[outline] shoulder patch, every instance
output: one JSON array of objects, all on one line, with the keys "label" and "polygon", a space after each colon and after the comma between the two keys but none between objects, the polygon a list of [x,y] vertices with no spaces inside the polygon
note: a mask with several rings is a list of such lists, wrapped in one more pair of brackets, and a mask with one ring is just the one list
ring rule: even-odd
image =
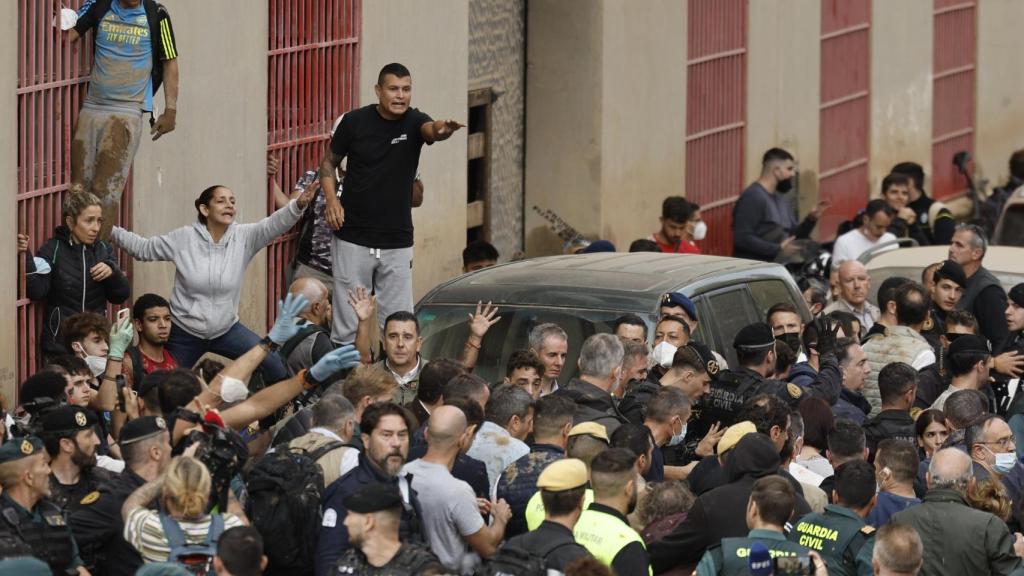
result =
[{"label": "shoulder patch", "polygon": [[793,383],[786,384],[787,391],[791,397],[795,398],[794,399],[802,397],[802,389],[797,385]]},{"label": "shoulder patch", "polygon": [[88,505],[93,503],[99,499],[100,495],[100,491],[93,491],[88,494],[81,499],[80,502],[81,505]]},{"label": "shoulder patch", "polygon": [[875,528],[869,525],[864,525],[860,530],[861,533],[865,535],[869,535],[873,534],[876,530]]},{"label": "shoulder patch", "polygon": [[332,528],[336,527],[337,521],[337,512],[333,508],[329,508],[324,511],[322,521],[322,526],[325,527]]}]

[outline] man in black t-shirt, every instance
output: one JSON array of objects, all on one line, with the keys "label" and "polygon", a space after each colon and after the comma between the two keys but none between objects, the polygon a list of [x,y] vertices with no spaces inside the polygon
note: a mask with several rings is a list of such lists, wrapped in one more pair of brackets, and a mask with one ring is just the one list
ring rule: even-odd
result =
[{"label": "man in black t-shirt", "polygon": [[[464,125],[454,120],[438,121],[410,106],[412,86],[410,73],[405,66],[393,62],[382,69],[375,87],[378,103],[347,112],[335,131],[320,167],[321,185],[325,192],[327,224],[335,231],[332,246],[332,267],[335,294],[343,295],[360,287],[370,289],[377,295],[379,323],[396,311],[412,311],[412,262],[413,228],[411,213],[413,199],[410,193],[416,174],[422,145],[446,139]],[[351,344],[354,340],[358,320],[351,306],[333,306],[332,341]],[[344,190],[339,201],[334,193],[337,187],[335,170],[347,156]]]}]

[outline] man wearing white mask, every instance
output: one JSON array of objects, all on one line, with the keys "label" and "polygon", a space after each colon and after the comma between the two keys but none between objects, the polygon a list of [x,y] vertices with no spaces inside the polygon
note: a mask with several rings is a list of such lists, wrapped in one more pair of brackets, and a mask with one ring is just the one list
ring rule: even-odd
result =
[{"label": "man wearing white mask", "polygon": [[627,420],[619,411],[613,399],[613,393],[617,387],[623,384],[623,368],[624,348],[619,338],[611,334],[603,333],[593,335],[585,340],[580,350],[578,364],[580,377],[571,379],[567,385],[554,393],[568,397],[576,403],[577,407],[573,420],[574,424],[591,421],[604,425],[609,435]]},{"label": "man wearing white mask", "polygon": [[673,315],[666,315],[661,317],[656,325],[651,356],[652,364],[648,379],[657,382],[671,366],[675,354],[678,349],[687,345],[690,340],[690,333],[685,317]]}]

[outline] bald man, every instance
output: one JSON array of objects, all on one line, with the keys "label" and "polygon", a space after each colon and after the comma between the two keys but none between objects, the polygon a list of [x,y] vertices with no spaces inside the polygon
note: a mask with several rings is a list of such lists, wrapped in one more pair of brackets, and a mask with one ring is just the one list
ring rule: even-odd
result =
[{"label": "bald man", "polygon": [[849,312],[857,317],[864,331],[869,330],[880,317],[880,309],[867,301],[870,290],[870,278],[864,265],[856,260],[851,260],[841,263],[838,270],[839,290],[839,298],[823,310],[825,314],[837,311]]},{"label": "bald man", "polygon": [[[472,488],[467,483],[452,476],[451,469],[457,456],[467,450],[472,442],[472,431],[462,410],[453,406],[440,406],[431,413],[426,432],[427,452],[422,458],[408,463],[402,468],[401,477],[412,474],[411,488],[417,493],[421,510],[422,530],[431,549],[448,569],[456,573],[471,573],[479,559],[471,551],[485,558],[493,555],[503,537],[506,524],[511,516],[511,509],[504,500],[478,503]],[[481,514],[489,511],[495,521],[489,526],[484,523]]]},{"label": "bald man", "polygon": [[290,293],[303,295],[311,304],[299,315],[301,328],[295,335],[281,346],[280,354],[294,374],[303,369],[307,369],[313,365],[324,355],[334,349],[330,336],[329,322],[332,315],[332,309],[329,290],[324,283],[314,277],[303,277],[294,281],[289,288]]}]

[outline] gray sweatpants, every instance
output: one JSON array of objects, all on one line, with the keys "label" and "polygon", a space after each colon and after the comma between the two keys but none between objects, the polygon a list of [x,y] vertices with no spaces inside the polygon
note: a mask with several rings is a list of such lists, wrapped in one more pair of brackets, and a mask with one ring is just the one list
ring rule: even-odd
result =
[{"label": "gray sweatpants", "polygon": [[362,286],[376,294],[379,325],[382,329],[385,318],[396,311],[413,311],[411,267],[414,248],[386,249],[373,249],[344,241],[334,237],[331,245],[334,290],[332,332],[331,338],[335,343],[350,344],[354,342],[358,320],[347,300],[348,291]]}]

